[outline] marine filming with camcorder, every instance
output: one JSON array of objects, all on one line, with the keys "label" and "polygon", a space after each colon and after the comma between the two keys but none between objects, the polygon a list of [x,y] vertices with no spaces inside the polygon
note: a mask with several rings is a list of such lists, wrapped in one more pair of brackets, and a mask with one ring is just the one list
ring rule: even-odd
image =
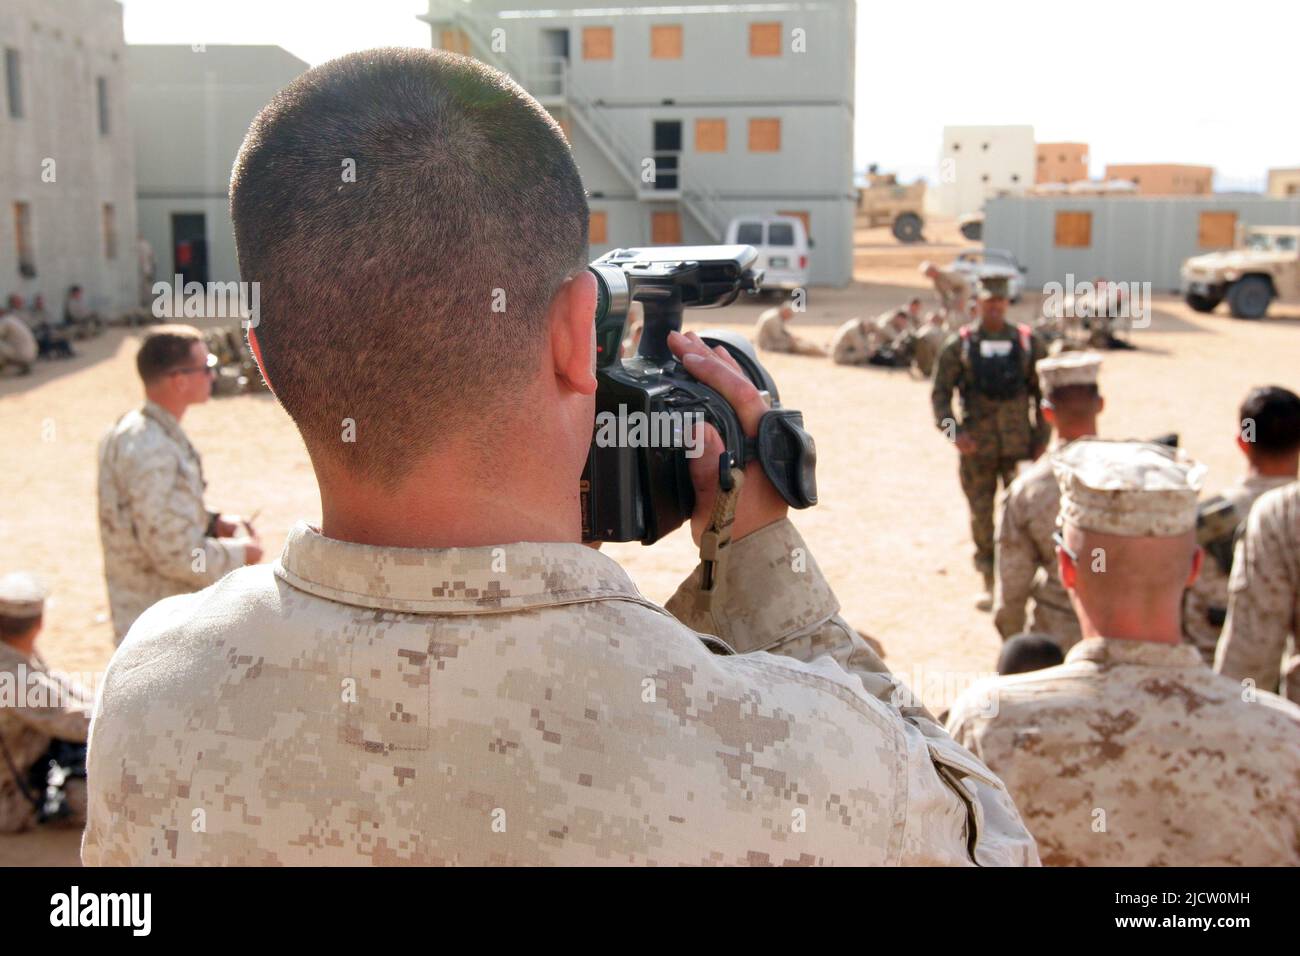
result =
[{"label": "marine filming with camcorder", "polygon": [[[784,500],[795,509],[816,504],[815,443],[803,426],[802,412],[781,407],[777,387],[746,338],[729,330],[706,330],[699,334],[709,346],[722,346],[769,402],[756,436],[746,437],[736,413],[720,393],[693,378],[669,350],[667,340],[671,331],[680,331],[684,308],[720,308],[761,287],[762,271],[752,268],[758,253],[750,245],[670,246],[613,250],[589,266],[597,281],[597,420],[609,415],[679,422],[699,419],[716,427],[726,449],[718,468],[721,488],[730,488],[731,470],[757,460]],[[583,537],[589,541],[639,541],[649,545],[682,525],[691,515],[696,501],[687,463],[689,438],[678,429],[672,442],[602,441],[596,431],[581,482]],[[620,356],[631,303],[642,303],[645,327],[635,356]]]}]

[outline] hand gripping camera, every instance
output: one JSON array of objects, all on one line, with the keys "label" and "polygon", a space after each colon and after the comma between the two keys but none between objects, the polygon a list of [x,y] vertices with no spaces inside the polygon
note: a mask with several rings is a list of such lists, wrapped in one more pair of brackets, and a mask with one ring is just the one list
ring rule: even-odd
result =
[{"label": "hand gripping camera", "polygon": [[[690,376],[667,348],[668,333],[681,328],[683,308],[715,308],[731,304],[741,292],[758,290],[763,273],[752,268],[758,253],[748,245],[720,246],[674,246],[613,250],[589,265],[599,284],[595,323],[597,354],[596,428],[580,487],[584,540],[656,542],[689,519],[696,503],[687,463],[694,425],[704,421],[715,426],[727,449],[719,464],[721,487],[730,488],[730,470],[757,460],[780,494],[795,509],[816,504],[815,445],[799,411],[781,408],[776,386],[744,336],[725,330],[701,332],[705,343],[723,346],[770,403],[755,438],[746,438],[735,411],[719,393]],[[620,357],[631,302],[644,306],[644,326],[636,356]]]}]

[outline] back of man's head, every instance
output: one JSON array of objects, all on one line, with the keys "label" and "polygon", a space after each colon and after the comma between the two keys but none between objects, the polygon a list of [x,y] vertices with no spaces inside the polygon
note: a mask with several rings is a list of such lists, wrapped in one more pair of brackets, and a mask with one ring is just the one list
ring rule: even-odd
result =
[{"label": "back of man's head", "polygon": [[9,643],[16,643],[20,642],[39,630],[42,624],[42,617],[17,616],[0,614],[0,642]]},{"label": "back of man's head", "polygon": [[1003,645],[998,659],[997,672],[1001,675],[1024,673],[1058,665],[1064,662],[1064,656],[1059,646],[1046,635],[1035,633],[1023,633],[1008,639]]},{"label": "back of man's head", "polygon": [[1300,397],[1290,390],[1277,386],[1266,386],[1253,389],[1242,403],[1239,414],[1243,438],[1248,447],[1260,455],[1271,458],[1294,454],[1300,447]]},{"label": "back of man's head", "polygon": [[1101,408],[1101,398],[1098,385],[1072,384],[1058,387],[1051,390],[1046,397],[1052,408],[1059,427],[1071,427],[1094,423]]},{"label": "back of man's head", "polygon": [[[567,141],[551,116],[508,77],[472,59],[440,51],[386,48],[352,54],[308,71],[279,93],[253,122],[234,166],[231,205],[242,278],[259,283],[260,319],[254,333],[268,382],[300,430],[313,457],[362,480],[392,488],[444,437],[464,434],[522,412],[523,388],[534,378],[545,342],[547,306],[566,278],[585,265],[589,209]],[[355,423],[355,442],[341,442],[345,418]]]},{"label": "back of man's head", "polygon": [[170,372],[185,365],[189,362],[193,345],[203,340],[200,332],[192,326],[173,324],[154,327],[146,333],[136,357],[137,371],[143,383],[147,386],[158,383]]}]

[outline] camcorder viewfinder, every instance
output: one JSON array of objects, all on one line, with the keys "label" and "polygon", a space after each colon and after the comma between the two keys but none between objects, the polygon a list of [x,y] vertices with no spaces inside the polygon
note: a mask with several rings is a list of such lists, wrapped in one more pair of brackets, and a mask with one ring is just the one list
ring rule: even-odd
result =
[{"label": "camcorder viewfinder", "polygon": [[[681,526],[692,514],[696,502],[689,472],[689,453],[699,449],[696,425],[705,421],[716,428],[727,450],[719,464],[720,480],[726,488],[730,470],[757,460],[789,505],[800,509],[816,503],[815,444],[804,428],[801,412],[781,408],[777,387],[745,337],[724,329],[699,333],[706,344],[723,346],[770,403],[756,437],[747,439],[734,410],[718,392],[691,377],[667,348],[668,333],[681,330],[684,308],[717,308],[733,303],[742,292],[755,293],[761,286],[762,272],[753,268],[758,252],[748,245],[672,246],[613,250],[589,265],[599,287],[595,324],[597,351],[596,427],[580,486],[584,540],[654,542]],[[642,303],[645,322],[636,355],[620,355],[632,302]]]}]

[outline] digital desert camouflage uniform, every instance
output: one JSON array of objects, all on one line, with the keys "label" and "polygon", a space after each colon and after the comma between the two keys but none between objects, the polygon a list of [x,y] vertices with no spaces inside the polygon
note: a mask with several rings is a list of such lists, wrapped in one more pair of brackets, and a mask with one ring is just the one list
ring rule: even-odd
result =
[{"label": "digital desert camouflage uniform", "polygon": [[[1004,495],[1001,513],[997,521],[994,606],[994,623],[1004,640],[1027,630],[1048,636],[1065,652],[1082,638],[1079,623],[1059,576],[1053,536],[1059,507],[1059,489],[1049,455],[1044,455],[1015,478]],[[1031,602],[1026,626],[1026,602]]]},{"label": "digital desert camouflage uniform", "polygon": [[39,350],[37,342],[28,326],[14,313],[0,313],[0,373],[10,364],[15,366],[22,372],[28,372],[37,359]]},{"label": "digital desert camouflage uniform", "polygon": [[[982,682],[961,695],[951,709],[948,724],[951,734],[1004,778],[1048,865],[1298,865],[1300,854],[1300,708],[1265,691],[1246,696],[1238,683],[1211,672],[1191,645],[1088,637],[1070,649],[1063,665]],[[1054,459],[1062,489],[1062,522],[1101,533],[1142,537],[1175,535],[1193,530],[1201,468],[1154,444],[1080,439],[1065,447]]]},{"label": "digital desert camouflage uniform", "polygon": [[765,311],[760,315],[755,328],[755,343],[757,347],[768,351],[817,356],[824,356],[826,351],[816,344],[797,336],[789,330],[787,321],[782,319],[780,306]]},{"label": "digital desert camouflage uniform", "polygon": [[[49,669],[39,654],[26,655],[5,641],[0,641],[0,833],[20,832],[37,823],[36,808],[23,789],[37,799],[44,795],[31,789],[26,776],[55,739],[78,743],[86,742],[94,695],[67,677]],[[0,578],[0,614],[16,618],[38,618],[43,612],[45,593],[28,574],[16,573]],[[67,796],[72,815],[68,822],[79,826],[85,819],[85,782],[77,779],[68,781]]]},{"label": "digital desert camouflage uniform", "polygon": [[1247,703],[1237,682],[1211,672],[1192,646],[1090,638],[1071,647],[1062,666],[1002,678],[971,688],[952,706],[948,726],[954,737],[1003,777],[1037,842],[1045,865],[1174,866],[1300,865],[1300,708],[1264,691]]},{"label": "digital desert camouflage uniform", "polygon": [[202,593],[169,599],[147,612],[112,659],[93,725],[89,760],[90,812],[82,853],[85,864],[970,864],[1033,864],[1037,853],[1002,785],[917,707],[889,704],[901,687],[837,615],[838,604],[815,564],[791,566],[806,545],[785,520],[737,541],[722,577],[729,622],[722,637],[744,650],[831,656],[810,663],[767,653],[716,656],[687,625],[703,613],[696,572],[671,601],[685,625],[643,597],[618,565],[590,547],[561,543],[437,550],[375,548],[331,540],[299,523],[276,565],[241,569]]},{"label": "digital desert camouflage uniform", "polygon": [[[1061,495],[1049,453],[1025,469],[1006,490],[997,522],[995,556],[994,623],[1004,639],[1026,631],[1025,604],[1032,599],[1028,631],[1048,636],[1065,652],[1082,638],[1078,620],[1060,580],[1054,538]],[[1094,353],[1072,353],[1041,360],[1036,364],[1040,394],[1050,400],[1053,390],[1077,386],[1097,387],[1102,359]]]},{"label": "digital desert camouflage uniform", "polygon": [[1300,637],[1300,484],[1293,482],[1260,496],[1250,511],[1244,536],[1238,541],[1231,578],[1228,616],[1215,658],[1215,670],[1235,680],[1253,679],[1257,687],[1269,690],[1276,688],[1292,701],[1300,705],[1300,658],[1296,644]]},{"label": "digital desert camouflage uniform", "polygon": [[[86,742],[94,696],[56,671],[51,671],[39,655],[26,656],[0,641],[0,734],[4,748],[20,773],[25,774],[48,749],[54,739],[78,743]],[[22,792],[7,761],[0,757],[0,833],[22,831],[36,823],[36,809]],[[84,785],[77,780],[69,789],[69,799],[75,804],[84,804]],[[18,695],[12,701],[8,698],[11,693]],[[76,812],[85,812],[79,805]]]},{"label": "digital desert camouflage uniform", "polygon": [[847,321],[838,328],[831,340],[830,351],[833,363],[843,365],[866,365],[884,340],[883,334],[874,321],[858,317]]},{"label": "digital desert camouflage uniform", "polygon": [[[947,339],[935,364],[932,391],[932,410],[936,427],[951,439],[964,432],[976,439],[977,451],[960,456],[959,473],[962,489],[969,505],[972,538],[975,545],[974,565],[984,576],[991,592],[994,566],[994,511],[999,481],[1005,489],[1015,477],[1017,464],[1047,447],[1051,432],[1039,409],[1040,393],[1035,364],[1046,356],[1041,341],[1026,328],[1009,322],[997,334],[983,331],[978,320]],[[1016,343],[1023,356],[1024,368],[1017,375],[1021,386],[1008,398],[989,397],[977,387],[972,361],[965,353],[1000,343]],[[960,395],[961,417],[956,419],[953,410],[953,391]]]},{"label": "digital desert camouflage uniform", "polygon": [[[931,279],[943,309],[950,315],[964,316],[968,302],[974,291],[969,281],[960,273],[935,267],[936,275]],[[924,274],[932,263],[921,263],[921,270]]]},{"label": "digital desert camouflage uniform", "polygon": [[928,320],[921,327],[911,333],[913,361],[918,371],[927,378],[932,376],[935,363],[948,334],[942,325],[933,324]]},{"label": "digital desert camouflage uniform", "polygon": [[98,505],[105,573],[116,642],[120,642],[141,612],[162,598],[198,590],[244,564],[246,538],[217,539],[206,533],[214,514],[206,510],[203,499],[205,485],[200,458],[173,415],[148,400],[143,406],[124,415],[105,435],[99,446]]},{"label": "digital desert camouflage uniform", "polygon": [[1256,500],[1265,492],[1295,481],[1288,477],[1250,476],[1202,505],[1202,515],[1210,508],[1215,515],[1227,515],[1227,525],[1221,517],[1213,522],[1215,526],[1211,533],[1216,540],[1201,540],[1206,552],[1200,575],[1184,596],[1183,625],[1185,639],[1198,650],[1207,665],[1213,666],[1216,650],[1227,613],[1230,577],[1234,550],[1233,535],[1244,522]]}]

